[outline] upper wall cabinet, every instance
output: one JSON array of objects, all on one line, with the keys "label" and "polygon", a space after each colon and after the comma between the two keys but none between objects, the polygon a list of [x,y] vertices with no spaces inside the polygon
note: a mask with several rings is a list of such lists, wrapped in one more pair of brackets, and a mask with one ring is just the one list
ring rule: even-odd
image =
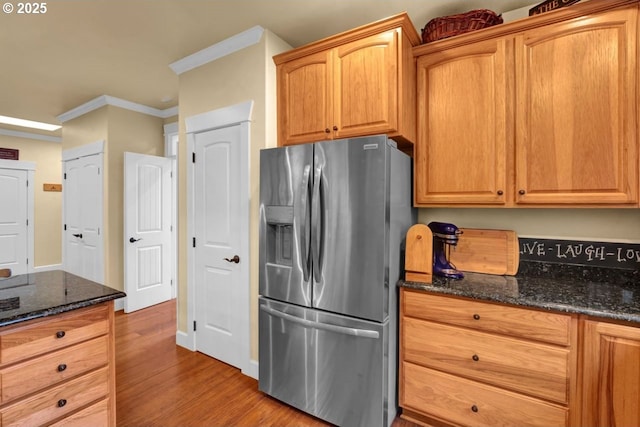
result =
[{"label": "upper wall cabinet", "polygon": [[278,129],[279,145],[287,145],[325,140],[386,133],[406,149],[410,150],[416,136],[415,109],[415,62],[411,48],[419,43],[419,36],[406,14],[401,14],[302,47],[273,57],[277,67],[278,115]]},{"label": "upper wall cabinet", "polygon": [[418,130],[415,163],[415,204],[420,206],[441,205],[464,206],[638,206],[637,1],[593,1],[417,48]]}]

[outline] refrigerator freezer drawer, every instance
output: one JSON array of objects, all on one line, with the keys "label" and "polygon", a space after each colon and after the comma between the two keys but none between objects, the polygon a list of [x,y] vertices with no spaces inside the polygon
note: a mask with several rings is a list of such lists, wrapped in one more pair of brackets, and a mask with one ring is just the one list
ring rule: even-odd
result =
[{"label": "refrigerator freezer drawer", "polygon": [[384,349],[386,344],[388,323],[371,322],[260,298],[259,328],[260,352],[259,389],[264,392],[303,411],[340,426],[388,426],[387,401],[388,362]]}]

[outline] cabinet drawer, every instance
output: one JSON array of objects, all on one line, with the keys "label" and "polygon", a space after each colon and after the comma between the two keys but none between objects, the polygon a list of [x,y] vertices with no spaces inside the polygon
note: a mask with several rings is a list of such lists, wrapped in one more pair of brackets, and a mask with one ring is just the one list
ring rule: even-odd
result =
[{"label": "cabinet drawer", "polygon": [[404,360],[480,381],[564,404],[568,402],[570,354],[568,349],[531,342],[405,317],[403,321],[403,356]]},{"label": "cabinet drawer", "polygon": [[0,334],[0,364],[5,364],[27,359],[33,356],[54,350],[99,336],[108,333],[109,327],[107,305],[102,305],[53,317],[52,320],[41,320],[22,326],[18,326]]},{"label": "cabinet drawer", "polygon": [[0,370],[1,400],[4,403],[19,397],[76,376],[107,364],[108,348],[108,340],[106,335],[98,338],[79,344]]},{"label": "cabinet drawer", "polygon": [[1,410],[2,426],[29,426],[42,425],[61,417],[68,415],[108,394],[108,371],[106,367],[55,387],[33,396],[10,405]]},{"label": "cabinet drawer", "polygon": [[488,332],[492,332],[546,342],[562,345],[571,345],[571,316],[534,310],[448,297],[434,295],[423,292],[403,289],[403,313],[408,316],[477,329]]},{"label": "cabinet drawer", "polygon": [[49,426],[50,427],[108,427],[109,423],[108,411],[109,405],[109,400],[105,399],[82,410],[72,414],[60,421]]},{"label": "cabinet drawer", "polygon": [[465,426],[485,426],[489,427],[502,426],[533,426],[546,427],[567,425],[568,410],[551,404],[511,392],[412,364],[403,361],[404,387],[401,398],[401,406],[413,409],[437,418]]}]

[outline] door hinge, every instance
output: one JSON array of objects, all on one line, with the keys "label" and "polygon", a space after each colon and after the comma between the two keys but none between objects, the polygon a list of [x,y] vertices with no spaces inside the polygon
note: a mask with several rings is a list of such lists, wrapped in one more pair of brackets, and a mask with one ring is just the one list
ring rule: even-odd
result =
[{"label": "door hinge", "polygon": [[26,186],[29,187],[29,180],[26,180]]},{"label": "door hinge", "polygon": [[29,221],[27,218],[26,223],[27,228],[29,225]]},{"label": "door hinge", "polygon": [[193,237],[193,246],[195,249],[196,245],[196,239],[197,238]]},{"label": "door hinge", "polygon": [[67,178],[67,174],[65,171],[63,178],[64,179],[66,180]]},{"label": "door hinge", "polygon": [[196,161],[196,155],[194,151],[192,154],[192,163],[195,163]]},{"label": "door hinge", "polygon": [[195,333],[196,330],[196,322],[194,319],[193,324],[193,329]]},{"label": "door hinge", "polygon": [[67,229],[67,226],[65,223],[63,228],[66,232]]},{"label": "door hinge", "polygon": [[97,174],[100,175],[100,168],[97,168]]},{"label": "door hinge", "polygon": [[29,264],[29,260],[27,257],[26,262],[27,266]]}]

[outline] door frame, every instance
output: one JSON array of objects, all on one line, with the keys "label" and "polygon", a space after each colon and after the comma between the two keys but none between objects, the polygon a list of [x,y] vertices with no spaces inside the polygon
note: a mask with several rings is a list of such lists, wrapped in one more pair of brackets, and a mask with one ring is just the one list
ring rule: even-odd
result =
[{"label": "door frame", "polygon": [[35,173],[36,167],[36,163],[27,161],[12,160],[0,159],[0,169],[6,169],[23,170],[27,172],[27,246],[27,273],[33,273],[35,268],[34,249],[35,242],[34,231],[35,227],[34,204]]},{"label": "door frame", "polygon": [[[241,140],[240,155],[242,170],[240,174],[240,188],[244,190],[241,196],[241,217],[240,222],[246,226],[240,228],[240,242],[239,257],[248,261],[241,264],[240,280],[247,285],[241,288],[245,315],[239,317],[241,323],[238,328],[238,335],[243,342],[246,350],[244,359],[240,363],[240,368],[243,374],[257,378],[257,369],[253,369],[251,362],[251,334],[250,267],[252,263],[250,257],[250,152],[250,122],[254,102],[252,100],[185,118],[187,143],[186,152],[190,158],[195,152],[195,134],[212,130],[236,125],[240,126]],[[176,343],[193,351],[196,351],[196,336],[193,326],[196,319],[195,252],[192,242],[195,237],[195,170],[194,163],[188,158],[187,163],[187,315],[187,332],[176,331]]]},{"label": "door frame", "polygon": [[177,163],[178,155],[179,133],[178,121],[164,125],[164,136],[165,140],[164,157],[171,159],[171,174],[172,178],[171,189],[172,196],[171,219],[172,238],[171,259],[171,272],[172,294],[172,299],[177,299],[178,279],[178,241],[177,237],[178,233],[178,183],[177,174],[178,168]]},{"label": "door frame", "polygon": [[[98,220],[100,232],[99,236],[100,242],[100,253],[99,280],[96,281],[104,285],[105,277],[105,246],[104,208],[105,204],[104,199],[105,173],[104,162],[104,154],[105,140],[100,140],[80,146],[62,151],[61,162],[63,181],[66,171],[66,162],[88,156],[96,155],[100,155],[100,162],[101,178],[100,199],[102,204]],[[64,226],[66,223],[66,196],[63,188],[62,215],[62,228],[63,232],[62,247],[62,262],[63,268],[66,268],[67,257],[66,250],[66,241],[64,237]],[[115,301],[114,309],[117,311],[124,308],[124,303],[123,298]]]}]

